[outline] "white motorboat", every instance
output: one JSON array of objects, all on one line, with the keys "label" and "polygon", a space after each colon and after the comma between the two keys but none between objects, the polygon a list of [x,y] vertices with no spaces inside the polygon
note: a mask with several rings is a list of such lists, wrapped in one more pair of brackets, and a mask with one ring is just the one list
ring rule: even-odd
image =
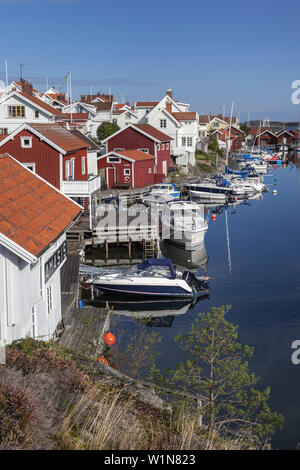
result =
[{"label": "white motorboat", "polygon": [[209,201],[226,202],[227,198],[232,194],[232,189],[229,182],[221,176],[218,176],[210,178],[206,178],[201,181],[194,183],[189,183],[185,185],[191,197],[199,198],[205,201]]},{"label": "white motorboat", "polygon": [[192,201],[174,201],[164,205],[161,216],[162,239],[168,240],[177,245],[183,246],[187,250],[194,250],[203,243],[204,236],[208,228],[208,223],[204,216],[204,211],[203,207]]},{"label": "white motorboat", "polygon": [[169,196],[173,198],[174,199],[179,199],[180,195],[180,192],[177,187],[176,184],[172,183],[162,183],[158,184],[155,184],[152,189],[150,193],[151,196]]},{"label": "white motorboat", "polygon": [[196,278],[192,272],[188,271],[183,272],[174,268],[171,259],[162,258],[164,259],[150,258],[134,267],[115,271],[108,271],[91,269],[89,274],[89,268],[85,268],[85,276],[82,283],[83,287],[87,288],[92,286],[102,293],[117,293],[122,295],[129,296],[180,298],[193,298],[197,296],[200,291],[207,290],[208,286],[206,280]]}]

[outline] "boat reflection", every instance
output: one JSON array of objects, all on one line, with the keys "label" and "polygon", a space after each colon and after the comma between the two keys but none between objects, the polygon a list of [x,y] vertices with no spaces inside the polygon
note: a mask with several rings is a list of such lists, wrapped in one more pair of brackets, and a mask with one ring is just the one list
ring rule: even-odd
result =
[{"label": "boat reflection", "polygon": [[208,260],[208,255],[205,246],[204,241],[198,246],[196,250],[190,251],[186,250],[182,247],[175,245],[171,243],[166,240],[163,240],[160,245],[161,251],[164,256],[168,258],[171,258],[174,264],[180,266],[188,268],[193,268],[206,267]]},{"label": "boat reflection", "polygon": [[110,294],[104,294],[88,302],[89,305],[100,308],[109,308],[113,310],[113,314],[123,316],[130,317],[136,320],[141,321],[147,326],[152,327],[171,327],[175,317],[185,314],[199,302],[210,297],[207,293],[203,293],[193,300],[181,299],[177,299],[171,300],[167,299],[149,300],[149,298],[129,301],[123,297]]}]

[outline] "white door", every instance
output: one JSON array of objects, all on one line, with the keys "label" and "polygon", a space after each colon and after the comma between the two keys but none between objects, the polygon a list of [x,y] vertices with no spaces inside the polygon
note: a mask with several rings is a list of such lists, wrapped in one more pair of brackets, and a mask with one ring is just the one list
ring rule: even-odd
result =
[{"label": "white door", "polygon": [[167,173],[167,162],[165,161],[163,161],[163,173],[166,177]]}]

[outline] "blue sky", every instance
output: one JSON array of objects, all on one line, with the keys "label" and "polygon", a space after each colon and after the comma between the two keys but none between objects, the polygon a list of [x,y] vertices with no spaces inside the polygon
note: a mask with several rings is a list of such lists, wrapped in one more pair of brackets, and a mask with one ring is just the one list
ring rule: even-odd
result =
[{"label": "blue sky", "polygon": [[235,112],[239,111],[241,120],[246,120],[249,112],[251,118],[261,119],[268,113],[269,119],[300,120],[300,105],[293,105],[291,101],[291,83],[300,78],[300,59],[298,52],[300,0],[288,0],[281,2],[267,0],[244,2],[236,0],[211,2],[199,0],[154,0],[147,2],[132,0],[125,1],[79,0],[0,0],[1,21],[0,36],[0,81],[5,79],[5,59],[8,59],[9,79],[19,78],[19,63],[24,62],[23,77],[30,79],[41,91],[45,90],[47,76],[50,85],[61,86],[69,67],[72,71],[73,96],[78,97],[82,93],[101,91],[108,92],[110,86],[118,101],[123,96],[131,101],[160,99],[170,85],[176,99],[191,103],[193,109],[202,114],[221,112],[224,104],[228,113],[233,99],[235,106]]}]

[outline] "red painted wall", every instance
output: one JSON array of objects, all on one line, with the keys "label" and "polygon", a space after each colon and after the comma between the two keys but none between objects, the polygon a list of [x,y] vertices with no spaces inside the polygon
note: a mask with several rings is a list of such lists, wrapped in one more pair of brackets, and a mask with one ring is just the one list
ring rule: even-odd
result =
[{"label": "red painted wall", "polygon": [[122,148],[126,150],[130,150],[137,149],[146,148],[149,150],[149,154],[155,155],[155,143],[152,139],[147,137],[134,129],[129,127],[125,129],[117,135],[108,140],[107,145],[107,152],[114,151],[115,148]]},{"label": "red painted wall", "polygon": [[[72,157],[73,158],[75,159],[74,170],[74,180],[88,180],[87,158],[87,152],[84,148],[83,150],[79,150],[68,154],[63,157],[63,179],[66,179],[66,161],[71,161]],[[82,167],[81,158],[85,156],[85,174],[82,174]]]},{"label": "red painted wall", "polygon": [[[114,137],[108,140],[107,145],[107,153],[121,148],[126,150],[141,149],[148,149],[150,155],[155,156],[155,146],[157,146],[156,142],[152,139],[142,134],[136,130],[130,127],[128,127]],[[162,150],[162,144],[160,144],[160,150],[157,150],[157,168],[156,172],[161,174],[162,172],[163,160],[166,160],[167,164],[167,172],[170,165],[170,142],[168,142],[168,150],[165,142],[164,145],[164,150]]]},{"label": "red painted wall", "polygon": [[[107,186],[110,187],[107,177],[108,172],[105,170],[108,168],[114,168],[116,177],[116,183],[129,183],[131,188],[139,188],[153,184],[154,180],[154,170],[155,162],[154,158],[151,160],[139,161],[135,161],[134,165],[132,162],[131,162],[122,158],[121,159],[120,163],[107,162],[107,157],[98,160],[98,169],[104,169],[104,176]],[[131,169],[129,176],[124,175],[124,169]],[[149,175],[149,168],[151,169],[151,173]]]},{"label": "red painted wall", "polygon": [[277,143],[277,137],[272,135],[267,132],[266,132],[257,137],[256,140],[255,145],[276,145]]},{"label": "red painted wall", "polygon": [[163,163],[164,159],[167,163],[166,164],[167,173],[170,166],[170,143],[168,143],[168,149],[167,150],[167,145],[165,142],[164,144],[164,150],[162,150],[162,144],[160,144],[160,150],[157,150],[157,173],[159,174],[163,174]]},{"label": "red painted wall", "polygon": [[[1,154],[6,152],[22,163],[35,163],[35,172],[58,189],[60,188],[60,163],[59,152],[52,147],[47,143],[43,141],[28,130],[22,130],[11,140],[1,146],[0,149]],[[87,152],[85,148],[71,153],[63,157],[63,177],[65,180],[65,161],[75,157],[75,173],[74,180],[88,180],[87,165],[87,160],[86,163],[86,174],[82,176],[81,167],[81,156],[87,157]],[[22,148],[21,143],[21,136],[25,136],[32,137],[32,148]]]},{"label": "red painted wall", "polygon": [[[36,136],[27,130],[23,130],[11,140],[1,146],[0,149],[1,154],[6,152],[22,163],[35,163],[35,172],[40,176],[53,185],[58,188],[60,187],[59,166],[59,153],[49,145],[41,140]],[[32,148],[22,148],[20,136],[27,136],[32,137]]]}]

